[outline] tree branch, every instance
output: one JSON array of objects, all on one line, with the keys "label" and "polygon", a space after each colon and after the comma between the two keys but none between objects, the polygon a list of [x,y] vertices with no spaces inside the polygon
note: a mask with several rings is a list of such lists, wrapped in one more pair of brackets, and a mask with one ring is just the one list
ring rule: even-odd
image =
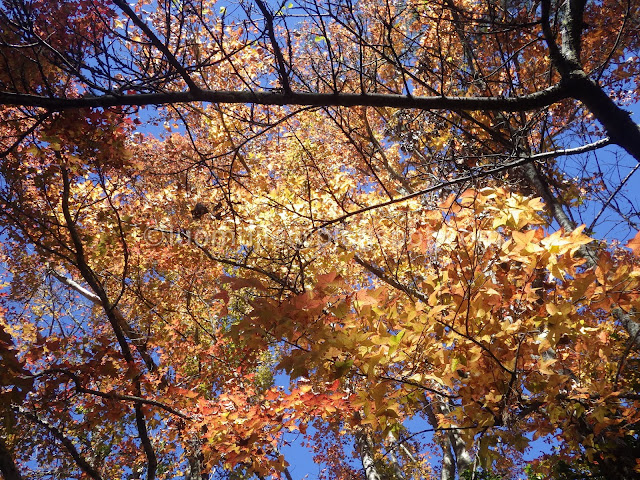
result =
[{"label": "tree branch", "polygon": [[[358,209],[327,221],[321,222],[309,232],[309,236],[317,231],[334,224],[342,222],[351,217],[365,212],[399,203],[434,192],[441,189],[481,178],[505,171],[510,169],[527,165],[540,161],[558,156],[571,155],[592,151],[610,144],[610,139],[606,138],[593,143],[576,148],[552,151],[529,156],[525,156],[511,162],[485,169],[478,169],[469,174],[447,181],[442,182],[412,193],[383,202]],[[567,230],[572,230],[574,227]]]},{"label": "tree branch", "polygon": [[142,405],[136,402],[135,409],[136,425],[138,432],[147,460],[147,480],[154,480],[156,473],[158,463],[156,455],[148,435],[144,414],[142,410]]},{"label": "tree branch", "polygon": [[582,70],[572,72],[568,78],[562,81],[571,89],[573,98],[579,99],[603,126],[612,142],[620,146],[637,161],[640,162],[640,126],[633,121],[630,113],[620,107],[605,93],[601,87],[584,72]]},{"label": "tree branch", "polygon": [[146,23],[142,21],[125,1],[121,0],[113,0],[113,3],[118,6],[133,23],[141,29],[151,42],[165,57],[169,63],[178,73],[183,79],[189,88],[190,91],[194,92],[200,90],[183,65],[178,61],[174,55],[168,48],[155,34]]},{"label": "tree branch", "polygon": [[[128,324],[121,311],[118,307],[112,308],[113,314],[127,337],[135,346],[149,370],[153,371],[157,369],[157,365],[148,352],[146,346],[141,340],[143,336]],[[88,300],[94,304],[101,307],[106,308],[99,296],[85,288],[73,280],[59,273],[53,268],[49,268],[48,272],[63,284],[71,288]]]},{"label": "tree branch", "polygon": [[144,398],[137,396],[116,393],[115,391],[111,392],[104,392],[87,388],[82,386],[80,379],[76,374],[66,369],[52,368],[31,376],[37,378],[42,376],[54,374],[61,374],[69,377],[74,383],[75,391],[81,394],[88,394],[111,400],[120,400],[138,403],[145,405],[154,406],[162,409],[185,420],[190,419],[189,416],[169,406],[157,401]]},{"label": "tree branch", "polygon": [[207,247],[199,242],[188,233],[181,231],[177,231],[159,228],[152,228],[152,230],[162,233],[174,235],[182,238],[186,240],[204,253],[209,260],[232,266],[241,268],[258,273],[265,276],[284,288],[294,293],[299,293],[295,286],[291,286],[287,282],[276,275],[259,267],[221,257],[217,257],[206,248]]},{"label": "tree branch", "polygon": [[234,104],[293,105],[322,107],[331,106],[353,107],[359,106],[385,107],[430,110],[472,111],[506,111],[510,112],[536,110],[570,98],[570,90],[564,85],[556,85],[528,95],[512,97],[458,97],[436,96],[410,96],[395,94],[361,93],[283,93],[275,91],[245,91],[201,90],[184,92],[162,92],[121,95],[114,94],[73,98],[69,97],[52,97],[10,92],[0,92],[0,105],[13,106],[38,107],[54,111],[83,108],[104,108],[116,106],[132,106],[161,105],[199,101],[211,103]]},{"label": "tree branch", "polygon": [[43,427],[50,433],[62,444],[78,466],[84,473],[95,480],[103,480],[99,473],[83,456],[76,448],[73,441],[67,437],[55,426],[40,418],[36,415],[28,411],[22,407],[15,407],[15,410],[26,418]]},{"label": "tree branch", "polygon": [[277,64],[277,68],[278,74],[283,90],[285,94],[291,94],[292,92],[289,80],[289,76],[286,67],[285,61],[282,52],[275,36],[275,33],[273,20],[273,16],[262,0],[256,0],[256,3],[263,14],[265,18],[266,30],[268,36],[273,49]]},{"label": "tree branch", "polygon": [[1,434],[0,437],[0,470],[5,480],[24,480],[18,469],[11,453],[7,447]]},{"label": "tree branch", "polygon": [[99,297],[113,330],[124,357],[127,362],[135,363],[131,350],[115,315],[113,307],[111,306],[106,293],[100,284],[94,273],[86,262],[84,254],[84,247],[71,214],[69,202],[70,194],[70,182],[69,173],[66,166],[61,163],[60,169],[63,182],[62,203],[63,214],[75,249],[75,257],[76,265],[85,280]]}]

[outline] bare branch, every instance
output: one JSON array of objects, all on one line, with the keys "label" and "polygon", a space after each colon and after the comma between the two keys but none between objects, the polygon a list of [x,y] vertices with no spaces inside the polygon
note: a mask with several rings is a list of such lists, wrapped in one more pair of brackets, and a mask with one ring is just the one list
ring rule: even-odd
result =
[{"label": "bare branch", "polygon": [[188,86],[190,91],[194,92],[200,89],[191,77],[184,66],[178,61],[174,55],[168,48],[156,35],[146,23],[142,21],[125,1],[121,0],[113,0],[113,3],[117,5],[132,21],[137,26],[142,30],[152,43],[166,58],[169,63],[180,75]]},{"label": "bare branch", "polygon": [[472,111],[528,111],[546,107],[570,97],[570,91],[564,86],[556,85],[549,88],[527,95],[511,97],[480,97],[410,96],[395,94],[361,93],[284,93],[273,91],[244,91],[200,90],[185,92],[164,92],[122,95],[115,94],[74,98],[66,97],[51,97],[8,92],[0,92],[0,105],[39,107],[54,111],[82,108],[104,108],[116,106],[132,106],[161,105],[177,103],[203,102],[229,104],[294,105],[323,107],[328,106],[341,106],[345,107],[360,106],[385,107],[431,110]]},{"label": "bare branch", "polygon": [[276,59],[278,75],[284,92],[286,94],[291,94],[292,92],[289,80],[289,76],[281,49],[276,39],[272,13],[269,10],[262,0],[256,0],[256,3],[263,14],[265,18],[265,23],[266,31],[273,49],[274,55]]},{"label": "bare branch", "polygon": [[499,173],[513,168],[520,167],[554,157],[564,155],[570,155],[582,153],[604,147],[610,143],[610,139],[602,139],[594,143],[571,149],[553,151],[520,158],[511,162],[488,168],[479,168],[469,174],[447,181],[439,183],[418,191],[377,204],[364,207],[327,221],[321,223],[310,231],[309,235],[328,226],[345,221],[349,217],[361,214],[371,210],[381,208],[413,199],[444,188],[460,184]]}]

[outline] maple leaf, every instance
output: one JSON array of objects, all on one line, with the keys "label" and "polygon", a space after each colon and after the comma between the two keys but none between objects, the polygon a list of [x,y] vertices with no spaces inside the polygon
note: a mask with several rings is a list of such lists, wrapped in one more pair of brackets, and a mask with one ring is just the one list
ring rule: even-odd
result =
[{"label": "maple leaf", "polygon": [[634,237],[633,239],[632,239],[626,244],[627,248],[631,249],[634,254],[638,256],[640,256],[640,230]]},{"label": "maple leaf", "polygon": [[[628,186],[623,160],[603,167],[594,152],[612,143],[640,162],[640,134],[622,108],[638,100],[640,66],[627,56],[638,48],[635,2],[542,2],[539,8],[496,8],[492,2],[356,2],[348,9],[317,1],[274,6],[261,0],[221,7],[213,2],[150,2],[15,1],[0,6],[0,243],[0,345],[1,469],[6,478],[37,477],[44,471],[53,478],[203,477],[213,472],[235,478],[291,476],[280,446],[305,439],[328,479],[356,478],[362,463],[367,477],[439,478],[472,475],[521,478],[519,458],[529,438],[552,438],[555,453],[530,464],[532,477],[630,477],[635,465],[638,424],[636,311],[640,310],[640,232],[622,250],[572,223],[587,212],[607,212],[615,235],[636,213],[619,201]],[[557,465],[572,465],[571,474],[557,471]],[[588,230],[599,231],[600,213]]]}]

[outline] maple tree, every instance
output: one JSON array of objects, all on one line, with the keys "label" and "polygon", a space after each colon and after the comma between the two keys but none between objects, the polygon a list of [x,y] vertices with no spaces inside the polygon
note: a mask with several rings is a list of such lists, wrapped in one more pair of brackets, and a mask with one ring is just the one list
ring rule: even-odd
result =
[{"label": "maple tree", "polygon": [[548,439],[554,450],[528,463],[529,478],[637,478],[639,450],[640,247],[635,200],[624,190],[640,161],[640,129],[626,109],[638,102],[638,1],[434,1],[245,2],[173,1],[5,0],[0,8],[1,204],[3,278],[0,317],[0,470],[5,478],[291,478],[285,445],[303,442],[313,451],[326,479],[518,478],[523,468],[523,453],[533,439]]}]

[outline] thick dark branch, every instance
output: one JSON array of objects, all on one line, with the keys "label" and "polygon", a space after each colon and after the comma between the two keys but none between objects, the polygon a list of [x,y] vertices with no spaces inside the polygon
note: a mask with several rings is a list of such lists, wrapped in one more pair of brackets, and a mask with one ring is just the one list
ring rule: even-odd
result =
[{"label": "thick dark branch", "polygon": [[560,48],[557,44],[550,23],[551,0],[541,0],[542,28],[549,49],[549,53],[553,64],[560,74],[562,78],[561,84],[567,88],[571,97],[582,102],[585,106],[605,128],[611,140],[640,162],[640,127],[631,118],[630,113],[619,107],[605,92],[598,84],[585,73],[579,60],[580,48],[580,37],[582,30],[582,20],[584,9],[584,0],[566,0],[562,30],[562,44]]},{"label": "thick dark branch", "polygon": [[99,473],[83,456],[77,449],[71,439],[64,435],[60,429],[21,407],[17,407],[16,411],[31,421],[43,427],[57,439],[66,449],[80,469],[87,475],[95,480],[101,480],[102,478]]},{"label": "thick dark branch", "polygon": [[16,466],[15,462],[1,435],[0,436],[0,470],[5,480],[23,480],[23,478]]},{"label": "thick dark branch", "polygon": [[575,71],[581,71],[582,67],[579,60],[580,42],[580,35],[582,27],[582,15],[584,8],[584,4],[583,0],[566,0],[563,10],[563,20],[561,28],[561,35],[562,41],[561,46],[557,44],[555,35],[552,29],[550,20],[551,8],[551,0],[541,0],[541,24],[544,36],[549,49],[549,55],[554,66],[565,80]]},{"label": "thick dark branch", "polygon": [[266,31],[273,49],[277,64],[277,69],[282,87],[285,94],[290,94],[292,93],[285,62],[282,52],[276,38],[272,14],[266,6],[261,0],[256,0],[256,3],[263,14],[265,18],[265,23]]},{"label": "thick dark branch", "polygon": [[565,9],[562,28],[562,52],[566,59],[572,63],[577,65],[580,61],[581,41],[581,37],[583,26],[583,20],[585,4],[585,0],[565,0]]},{"label": "thick dark branch", "polygon": [[158,462],[157,458],[149,437],[141,404],[137,403],[135,406],[136,425],[138,432],[147,460],[147,480],[153,480],[155,479]]},{"label": "thick dark branch", "polygon": [[618,145],[640,162],[640,126],[633,121],[630,113],[620,107],[605,93],[601,87],[584,72],[582,70],[573,72],[564,82],[570,89],[572,97],[581,101],[602,125],[606,130],[612,142]]},{"label": "thick dark branch", "polygon": [[[147,367],[150,371],[154,371],[158,368],[154,360],[148,352],[145,344],[143,341],[143,335],[136,331],[136,329],[129,324],[118,307],[112,307],[113,314],[127,337],[136,347]],[[101,299],[98,295],[88,290],[73,280],[59,273],[53,267],[47,271],[63,284],[71,288],[88,300],[94,304],[101,307],[106,308]]]},{"label": "thick dark branch", "polygon": [[528,95],[512,97],[458,97],[436,96],[409,96],[396,94],[318,93],[285,93],[274,91],[233,91],[201,90],[185,92],[163,92],[140,94],[87,96],[78,98],[52,97],[6,92],[0,92],[0,105],[34,107],[39,107],[54,111],[82,108],[103,108],[117,106],[129,106],[162,105],[178,103],[201,102],[232,104],[291,105],[323,107],[330,106],[341,106],[345,107],[360,106],[403,108],[412,109],[461,111],[499,111],[516,112],[540,109],[569,98],[571,92],[564,86],[556,85]]},{"label": "thick dark branch", "polygon": [[541,26],[549,51],[549,55],[555,68],[562,74],[569,74],[569,69],[557,43],[555,35],[551,27],[550,17],[551,13],[551,0],[541,0]]},{"label": "thick dark branch", "polygon": [[63,213],[75,250],[75,257],[76,265],[83,277],[100,299],[126,361],[133,364],[135,361],[128,343],[118,320],[115,315],[114,310],[110,303],[106,293],[95,274],[87,263],[85,257],[83,244],[71,214],[69,201],[70,197],[70,182],[69,173],[66,166],[61,164],[60,169],[63,182],[62,209]]}]

